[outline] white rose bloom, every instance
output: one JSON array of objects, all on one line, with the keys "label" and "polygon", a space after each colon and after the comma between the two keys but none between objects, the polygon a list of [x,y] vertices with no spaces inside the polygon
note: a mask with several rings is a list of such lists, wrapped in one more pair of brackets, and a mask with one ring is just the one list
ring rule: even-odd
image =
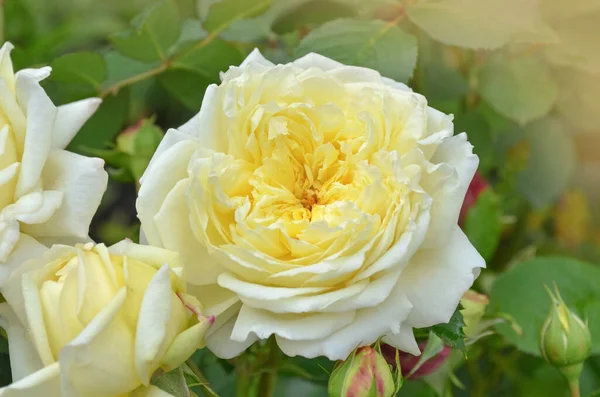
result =
[{"label": "white rose bloom", "polygon": [[485,263],[457,225],[461,203],[479,162],[464,133],[453,136],[452,117],[428,107],[424,97],[370,69],[347,66],[313,53],[286,65],[273,65],[255,50],[245,61],[222,75],[222,84],[208,87],[200,113],[180,128],[169,130],[142,179],[137,208],[148,243],[180,252],[191,283],[207,314],[218,316],[206,339],[209,348],[220,357],[229,358],[239,354],[255,341],[274,335],[280,348],[289,355],[343,359],[356,347],[373,343],[379,338],[402,350],[419,354],[412,329],[447,322]]},{"label": "white rose bloom", "polygon": [[59,239],[86,238],[91,219],[99,204],[106,187],[108,176],[103,170],[103,160],[86,157],[63,150],[88,118],[94,113],[101,101],[94,98],[56,107],[40,85],[40,81],[49,76],[50,68],[27,69],[14,73],[10,53],[13,47],[10,43],[5,43],[0,50],[0,286],[4,282],[10,271],[26,257],[40,251],[43,247],[30,236],[40,241],[49,242]]}]

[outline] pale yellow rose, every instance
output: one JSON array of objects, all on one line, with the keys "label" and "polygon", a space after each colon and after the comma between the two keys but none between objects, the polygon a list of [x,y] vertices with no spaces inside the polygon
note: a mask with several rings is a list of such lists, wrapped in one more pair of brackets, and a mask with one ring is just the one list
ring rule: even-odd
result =
[{"label": "pale yellow rose", "polygon": [[186,294],[178,257],[176,253],[153,247],[142,246],[125,241],[108,249],[103,245],[55,246],[43,255],[22,265],[11,275],[5,296],[13,311],[5,303],[0,310],[8,334],[11,363],[14,383],[0,390],[0,396],[48,397],[53,396],[76,397],[141,396],[160,392],[148,384],[156,369],[170,370],[179,366],[203,345],[203,335],[214,319],[201,316],[201,307],[196,299]]},{"label": "pale yellow rose", "polygon": [[87,239],[89,224],[99,204],[106,187],[108,177],[103,168],[103,161],[68,152],[63,150],[81,127],[96,110],[101,101],[96,98],[88,99],[56,107],[39,84],[50,74],[50,68],[26,69],[14,73],[10,55],[13,46],[7,42],[0,49],[0,288],[5,281],[8,274],[26,258],[40,252],[44,248],[36,240],[47,244],[72,239]]},{"label": "pale yellow rose", "polygon": [[147,242],[180,252],[195,292],[209,313],[218,317],[206,340],[209,348],[221,357],[235,357],[255,341],[275,334],[278,345],[287,355],[320,356],[343,360],[355,347],[371,344],[384,335],[386,343],[415,354],[419,351],[411,329],[447,322],[485,263],[457,225],[461,203],[479,162],[464,134],[453,136],[452,118],[427,106],[426,98],[370,69],[347,66],[313,53],[286,65],[274,65],[255,51],[238,67],[233,67],[222,75],[222,84],[208,87],[199,114],[179,129],[168,131],[142,179],[137,208]]}]

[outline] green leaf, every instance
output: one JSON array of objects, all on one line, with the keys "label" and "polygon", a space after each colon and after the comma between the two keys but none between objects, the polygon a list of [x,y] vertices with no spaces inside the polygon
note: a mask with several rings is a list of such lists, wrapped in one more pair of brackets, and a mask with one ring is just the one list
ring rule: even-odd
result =
[{"label": "green leaf", "polygon": [[429,360],[439,354],[443,350],[444,346],[442,339],[437,336],[432,330],[430,332],[427,344],[418,361],[413,368],[408,374],[405,374],[405,378],[408,378],[416,372],[417,372],[419,368]]},{"label": "green leaf", "polygon": [[93,52],[79,52],[62,56],[54,60],[51,64],[52,70],[51,79],[58,82],[88,85],[96,89],[98,89],[107,76],[106,64],[101,54]]},{"label": "green leaf", "polygon": [[204,21],[203,26],[208,32],[221,32],[236,21],[243,19],[254,17],[261,14],[268,9],[273,0],[222,0],[211,5]]},{"label": "green leaf", "polygon": [[516,184],[517,190],[526,196],[529,201],[536,207],[543,207],[556,201],[569,185],[576,169],[577,163],[577,153],[572,137],[560,121],[548,118],[534,123],[526,128],[525,137],[529,144],[529,156],[527,165],[524,171],[517,175]]},{"label": "green leaf", "polygon": [[382,75],[401,82],[406,82],[412,75],[417,59],[417,42],[415,37],[402,31],[399,27],[379,21],[366,21],[343,19],[327,23],[314,30],[301,41],[296,52],[297,56],[305,55],[311,52],[315,52],[346,64],[371,68],[379,71]]},{"label": "green leaf", "polygon": [[126,32],[116,34],[111,36],[111,40],[115,47],[124,54],[132,58],[144,61],[165,60],[167,56],[168,49],[177,41],[180,33],[180,18],[178,9],[174,0],[163,0],[150,6],[132,20],[132,29]]},{"label": "green leaf", "polygon": [[491,126],[482,113],[481,106],[476,109],[467,111],[467,113],[457,115],[455,121],[455,131],[460,132],[466,132],[468,136],[469,141],[473,146],[473,152],[479,156],[480,163],[477,171],[485,175],[492,170],[497,164],[499,159],[496,135],[492,130]]},{"label": "green leaf", "polygon": [[151,384],[152,384],[176,397],[190,397],[190,393],[186,382],[186,378],[182,367],[178,367],[178,368],[151,379]]},{"label": "green leaf", "polygon": [[588,263],[565,257],[542,257],[518,264],[507,272],[500,275],[495,281],[490,296],[489,313],[505,313],[513,317],[522,329],[524,336],[520,337],[509,324],[498,325],[497,330],[510,343],[515,345],[522,351],[539,356],[539,335],[544,322],[551,308],[551,301],[544,286],[552,286],[555,282],[560,292],[562,297],[571,310],[575,310],[583,319],[587,319],[592,336],[592,354],[600,354],[600,268]]},{"label": "green leaf", "polygon": [[435,390],[425,382],[421,380],[416,381],[408,380],[404,382],[404,383],[397,396],[400,397],[439,397]]},{"label": "green leaf", "polygon": [[457,66],[452,53],[453,49],[446,47],[427,38],[422,33],[419,37],[419,62],[418,84],[420,92],[431,102],[459,101],[468,93],[469,87],[467,80],[461,73]]},{"label": "green leaf", "polygon": [[522,41],[547,42],[556,40],[555,36],[550,28],[543,23],[538,4],[534,1],[510,0],[421,0],[408,7],[407,12],[408,18],[435,39],[445,44],[471,48],[480,48],[495,49],[518,39]]},{"label": "green leaf", "polygon": [[292,32],[304,26],[319,25],[334,19],[356,17],[357,13],[355,9],[344,3],[339,1],[316,0],[314,1],[309,1],[280,15],[273,21],[272,30],[278,34],[283,34]]},{"label": "green leaf", "polygon": [[69,150],[77,152],[81,152],[81,147],[96,148],[101,148],[106,146],[122,130],[127,118],[129,112],[130,96],[128,89],[123,89],[115,96],[109,96],[104,99],[102,104],[96,112],[82,128],[69,145]]},{"label": "green leaf", "polygon": [[222,40],[214,40],[202,47],[191,46],[181,50],[182,56],[172,63],[171,69],[180,69],[194,72],[204,76],[208,80],[215,82],[219,82],[219,73],[228,70],[231,65],[239,65],[243,60],[243,54],[234,46]]},{"label": "green leaf", "polygon": [[447,324],[442,324],[436,325],[430,328],[433,333],[442,339],[447,346],[458,349],[463,352],[467,351],[464,343],[465,335],[463,330],[464,324],[463,316],[458,307]]},{"label": "green leaf", "polygon": [[556,102],[558,97],[558,86],[546,64],[538,59],[530,57],[521,57],[513,59],[509,59],[499,56],[492,56],[484,65],[479,73],[479,90],[482,96],[500,113],[511,119],[523,124],[542,117],[549,113]]},{"label": "green leaf", "polygon": [[173,69],[165,72],[158,77],[159,83],[177,100],[190,109],[198,111],[200,108],[204,94],[208,86],[216,81],[215,80],[197,72],[180,69]]},{"label": "green leaf", "polygon": [[471,242],[486,261],[489,261],[493,256],[498,246],[500,240],[502,229],[500,203],[498,197],[491,188],[486,188],[479,196],[474,206],[470,208],[467,214],[464,228],[467,236]]},{"label": "green leaf", "polygon": [[105,87],[111,86],[116,83],[144,73],[159,66],[160,62],[159,61],[151,62],[143,62],[126,56],[116,51],[109,51],[104,54],[104,60],[106,64],[108,77],[104,84]]}]

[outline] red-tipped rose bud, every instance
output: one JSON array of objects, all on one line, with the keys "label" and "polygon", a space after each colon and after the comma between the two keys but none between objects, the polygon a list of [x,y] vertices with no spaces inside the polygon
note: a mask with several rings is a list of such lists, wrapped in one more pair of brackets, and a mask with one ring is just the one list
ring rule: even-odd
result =
[{"label": "red-tipped rose bud", "polygon": [[[420,356],[415,356],[409,353],[398,351],[402,374],[407,378],[414,380],[432,373],[438,369],[447,359],[451,351],[451,347],[444,346],[440,352],[436,355],[423,363],[414,371],[415,367],[419,364]],[[390,345],[382,344],[381,349],[386,361],[391,365],[395,365],[396,355],[396,349]],[[418,344],[421,351],[423,351],[427,345],[428,341],[423,341]]]},{"label": "red-tipped rose bud", "polygon": [[394,395],[396,391],[396,385],[392,371],[390,367],[382,355],[374,348],[368,346],[359,348],[354,352],[344,361],[338,362],[330,377],[328,388],[329,396],[334,397],[390,397]]},{"label": "red-tipped rose bud", "polygon": [[471,207],[475,205],[479,196],[490,184],[478,173],[475,174],[469,186],[467,191],[460,211],[459,220],[459,224],[463,224],[466,218],[466,216]]}]

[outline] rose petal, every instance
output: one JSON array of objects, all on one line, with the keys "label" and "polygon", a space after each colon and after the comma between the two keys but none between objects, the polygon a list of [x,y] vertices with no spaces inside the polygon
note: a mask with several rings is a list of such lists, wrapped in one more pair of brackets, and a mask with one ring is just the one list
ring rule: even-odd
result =
[{"label": "rose petal", "polygon": [[30,397],[34,396],[55,397],[66,397],[61,392],[60,364],[56,362],[37,371],[28,376],[17,381],[0,390],[0,396],[5,397]]},{"label": "rose petal", "polygon": [[61,150],[56,150],[50,154],[42,175],[42,179],[45,189],[57,191],[63,193],[63,201],[60,207],[49,220],[41,224],[29,225],[25,230],[32,235],[48,237],[71,237],[84,238],[88,236],[90,222],[100,204],[103,194],[106,189],[108,181],[108,174],[103,170],[104,161],[100,159],[87,157]]},{"label": "rose petal", "polygon": [[101,98],[90,98],[63,105],[58,107],[52,135],[52,148],[57,149],[64,149],[70,142],[85,123],[96,111],[102,102]]},{"label": "rose petal", "polygon": [[427,327],[448,322],[457,307],[461,297],[471,286],[485,264],[483,259],[473,246],[459,227],[455,226],[448,238],[447,244],[436,249],[420,250],[405,269],[400,279],[398,288],[402,289],[414,307],[406,321],[415,328]]},{"label": "rose petal", "polygon": [[411,303],[399,288],[395,288],[388,298],[383,303],[376,307],[363,309],[356,312],[356,317],[352,323],[325,338],[313,341],[307,340],[301,340],[295,341],[283,338],[277,337],[278,345],[286,355],[293,356],[299,355],[309,358],[320,356],[325,356],[331,360],[344,360],[352,350],[360,346],[370,345],[383,335],[399,332],[401,325],[408,315],[412,307]]}]

